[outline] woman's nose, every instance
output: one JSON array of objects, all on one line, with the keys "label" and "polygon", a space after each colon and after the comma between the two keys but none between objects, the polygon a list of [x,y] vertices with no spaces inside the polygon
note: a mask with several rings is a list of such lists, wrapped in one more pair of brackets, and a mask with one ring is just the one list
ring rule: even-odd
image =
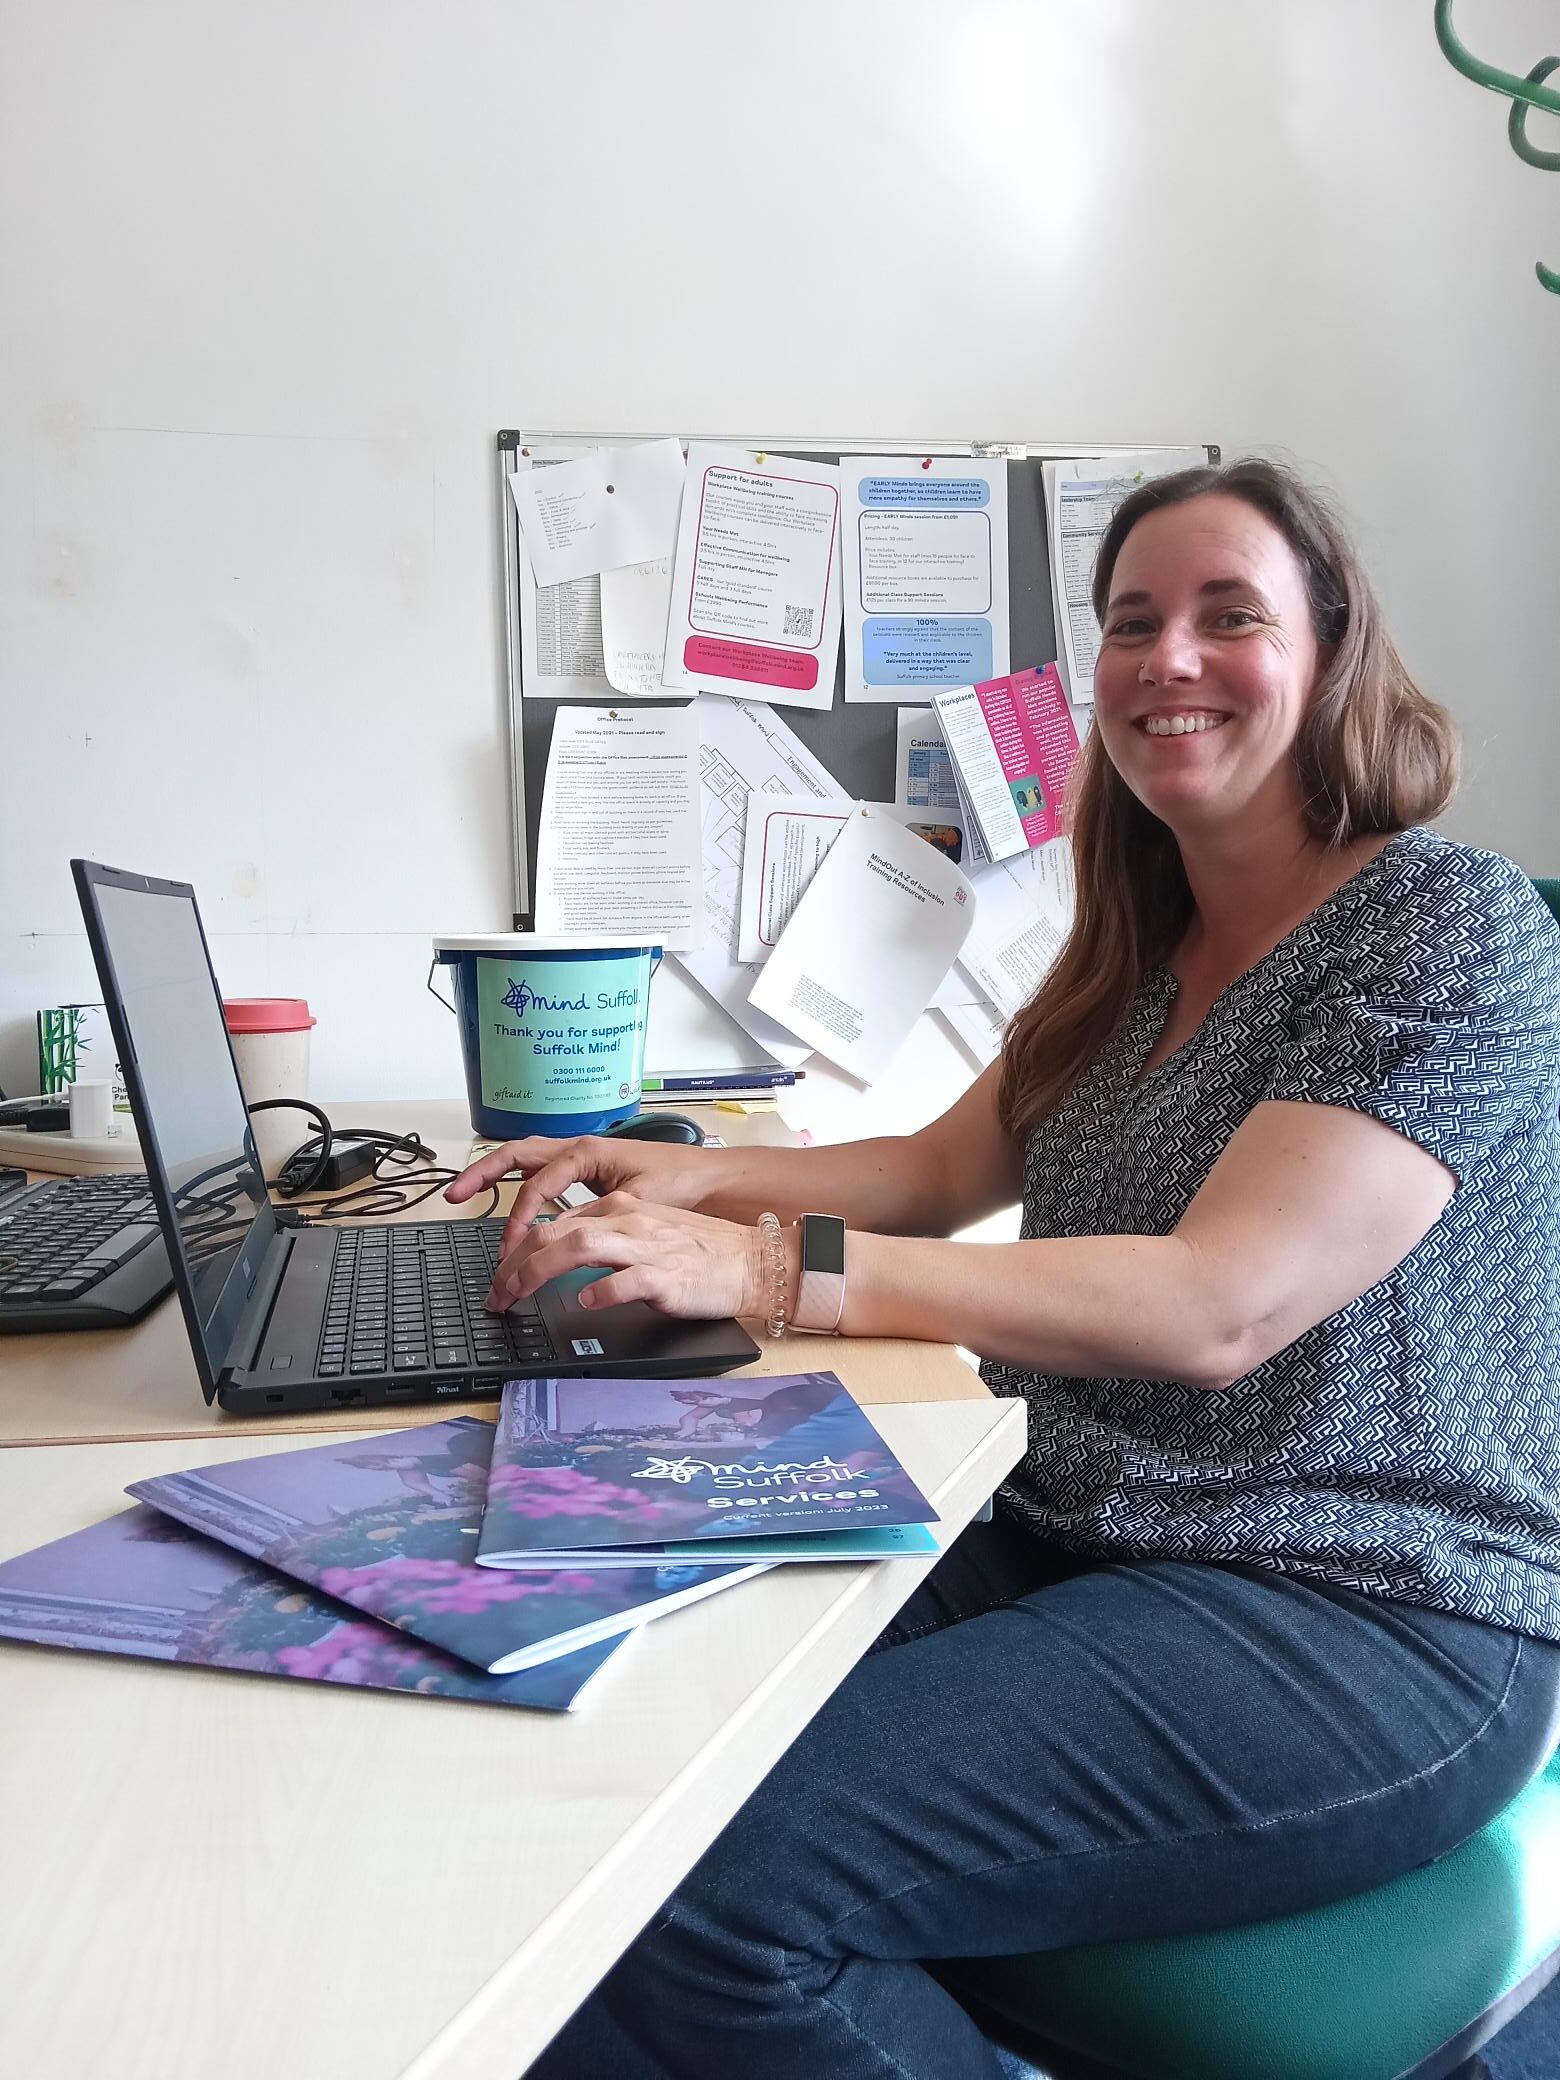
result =
[{"label": "woman's nose", "polygon": [[1197,678],[1200,673],[1200,655],[1192,631],[1179,623],[1167,622],[1161,629],[1147,654],[1140,662],[1139,682],[1148,686],[1160,687]]}]

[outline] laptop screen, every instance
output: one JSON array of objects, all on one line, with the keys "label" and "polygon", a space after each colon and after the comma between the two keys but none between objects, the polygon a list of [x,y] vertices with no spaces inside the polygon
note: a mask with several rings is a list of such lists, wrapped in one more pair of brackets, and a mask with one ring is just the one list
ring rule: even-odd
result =
[{"label": "laptop screen", "polygon": [[167,883],[146,888],[94,877],[92,893],[110,971],[99,975],[106,996],[117,996],[147,1117],[139,1122],[148,1169],[161,1161],[201,1332],[214,1373],[222,1357],[213,1347],[212,1328],[223,1288],[255,1215],[268,1202],[192,892]]}]

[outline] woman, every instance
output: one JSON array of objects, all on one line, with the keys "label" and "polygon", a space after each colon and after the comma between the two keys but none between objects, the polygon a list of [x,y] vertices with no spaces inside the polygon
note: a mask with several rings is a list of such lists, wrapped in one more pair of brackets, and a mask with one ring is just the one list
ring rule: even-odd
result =
[{"label": "woman", "polygon": [[[1145,484],[1122,505],[1098,556],[1096,722],[1073,795],[1078,914],[1065,951],[993,1066],[945,1117],[916,1136],[824,1150],[695,1152],[633,1141],[519,1142],[477,1164],[450,1192],[461,1199],[515,1165],[525,1171],[497,1280],[497,1303],[581,1262],[614,1267],[590,1292],[692,1315],[767,1311],[759,1213],[841,1212],[851,1224],[842,1333],[933,1338],[981,1350],[992,1390],[1028,1399],[1031,1448],[993,1524],[968,1531],[686,1880],[537,2070],[767,2076],[994,2076],[996,2056],[953,1996],[959,1958],[1181,1931],[1289,1913],[1381,1882],[1466,1838],[1515,1794],[1553,1745],[1560,1680],[1560,1328],[1556,1300],[1560,933],[1511,863],[1425,831],[1455,783],[1452,725],[1411,683],[1338,524],[1288,473],[1252,460]],[[1024,1240],[998,1247],[938,1240],[1022,1195]],[[531,1225],[545,1198],[582,1178],[605,1196],[549,1227]]]}]

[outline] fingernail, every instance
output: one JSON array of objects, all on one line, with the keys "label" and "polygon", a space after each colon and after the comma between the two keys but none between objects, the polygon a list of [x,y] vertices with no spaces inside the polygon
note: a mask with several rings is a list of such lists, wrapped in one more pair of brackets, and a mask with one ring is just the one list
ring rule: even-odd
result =
[{"label": "fingernail", "polygon": [[590,1288],[585,1288],[578,1294],[578,1303],[583,1309],[595,1305],[595,1294]]}]

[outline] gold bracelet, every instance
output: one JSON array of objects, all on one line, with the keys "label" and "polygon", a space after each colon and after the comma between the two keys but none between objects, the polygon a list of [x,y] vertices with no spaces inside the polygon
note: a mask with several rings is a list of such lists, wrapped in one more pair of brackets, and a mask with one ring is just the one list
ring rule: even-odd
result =
[{"label": "gold bracelet", "polygon": [[769,1305],[764,1324],[767,1333],[773,1340],[783,1336],[787,1327],[787,1280],[784,1243],[778,1217],[771,1211],[758,1215],[757,1226],[762,1242],[769,1286]]}]

